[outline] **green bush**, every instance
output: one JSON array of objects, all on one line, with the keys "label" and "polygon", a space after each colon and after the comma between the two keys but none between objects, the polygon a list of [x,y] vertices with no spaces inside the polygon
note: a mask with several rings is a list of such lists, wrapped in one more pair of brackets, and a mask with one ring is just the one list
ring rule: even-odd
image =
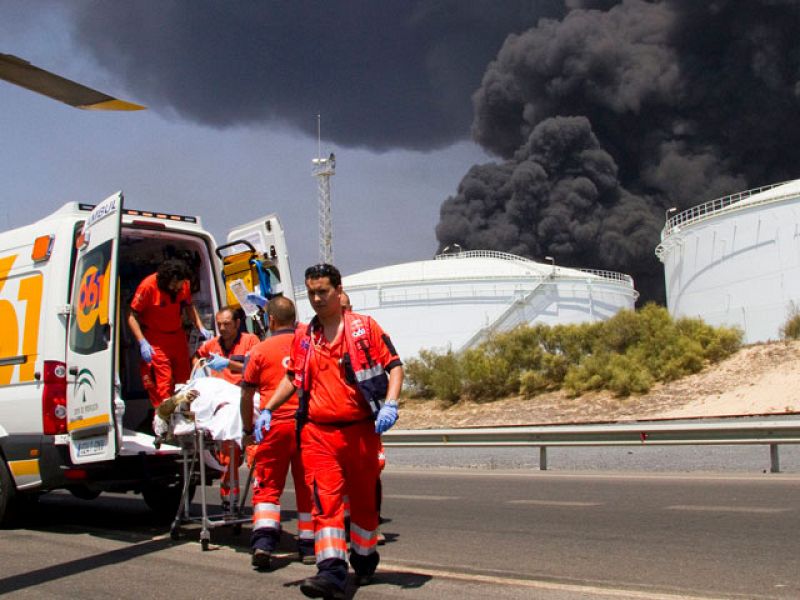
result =
[{"label": "green bush", "polygon": [[436,397],[449,404],[462,398],[483,402],[518,394],[530,397],[546,391],[564,389],[575,395],[594,390],[608,390],[620,396],[647,392],[655,382],[668,382],[699,371],[709,362],[717,362],[735,352],[741,345],[742,331],[730,328],[714,328],[697,319],[672,319],[665,307],[649,304],[638,311],[621,311],[607,321],[550,327],[545,325],[521,326],[511,331],[493,336],[477,347],[458,353],[449,352],[443,355],[422,351],[418,360],[409,361],[406,374],[414,392],[422,396]]},{"label": "green bush", "polygon": [[790,302],[787,319],[781,328],[780,332],[783,339],[787,339],[795,340],[800,339],[800,310],[795,302]]},{"label": "green bush", "polygon": [[421,350],[419,359],[410,359],[405,366],[405,372],[413,393],[421,397],[436,398],[448,405],[456,402],[462,394],[461,383],[462,377],[459,358],[450,349],[444,354],[439,354],[426,350]]}]

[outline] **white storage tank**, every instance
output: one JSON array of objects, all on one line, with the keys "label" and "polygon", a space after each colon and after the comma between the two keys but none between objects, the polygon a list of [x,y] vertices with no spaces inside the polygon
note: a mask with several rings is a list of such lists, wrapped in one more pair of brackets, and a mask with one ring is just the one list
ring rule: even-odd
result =
[{"label": "white storage tank", "polygon": [[780,329],[787,319],[791,303],[800,302],[800,180],[794,180],[717,199],[679,213],[667,220],[656,253],[664,265],[668,309],[673,316],[699,317],[711,325],[739,326],[744,332],[744,340],[748,343],[779,339]]},{"label": "white storage tank", "polygon": [[[434,259],[382,267],[343,277],[343,287],[350,297],[354,311],[373,316],[390,335],[401,357],[412,358],[423,348],[439,351],[460,350],[481,342],[489,333],[505,331],[524,323],[566,324],[607,319],[622,309],[633,309],[638,296],[630,276],[613,272],[564,268],[550,263],[544,264],[510,254],[492,251],[470,251],[438,256]],[[307,322],[313,315],[305,291],[298,288],[296,294],[300,319]]]}]

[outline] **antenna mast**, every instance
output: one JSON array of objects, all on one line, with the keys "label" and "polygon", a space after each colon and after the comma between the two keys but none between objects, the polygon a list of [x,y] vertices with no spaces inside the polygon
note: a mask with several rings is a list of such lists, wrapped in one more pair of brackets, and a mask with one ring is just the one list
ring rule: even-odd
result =
[{"label": "antenna mast", "polygon": [[333,264],[332,229],[330,185],[330,177],[334,175],[335,169],[335,157],[332,152],[328,158],[321,158],[321,117],[318,113],[317,117],[318,133],[318,157],[312,160],[312,175],[318,179],[319,230],[319,262]]}]

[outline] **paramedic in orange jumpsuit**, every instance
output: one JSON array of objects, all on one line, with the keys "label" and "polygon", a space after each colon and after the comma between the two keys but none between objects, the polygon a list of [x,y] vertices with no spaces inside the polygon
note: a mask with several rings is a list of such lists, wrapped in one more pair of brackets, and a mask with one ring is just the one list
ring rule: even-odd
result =
[{"label": "paramedic in orange jumpsuit", "polygon": [[[194,365],[201,359],[206,359],[206,364],[212,371],[212,376],[219,377],[237,386],[241,385],[243,368],[247,353],[261,341],[256,335],[241,330],[241,320],[237,311],[231,307],[225,306],[216,313],[215,319],[219,335],[208,340],[199,347],[192,359]],[[239,495],[237,471],[242,462],[241,450],[236,442],[228,440],[222,442],[217,458],[224,470],[220,482],[220,494],[224,511],[237,506]],[[231,478],[236,482],[231,490]],[[231,469],[231,453],[234,465]]]},{"label": "paramedic in orange jumpsuit", "polygon": [[[298,521],[298,551],[301,561],[307,564],[314,564],[314,532],[311,517],[311,495],[306,483],[296,436],[295,415],[297,408],[297,398],[293,395],[290,400],[274,412],[271,429],[261,437],[256,446],[248,449],[248,457],[254,462],[253,475],[253,526],[251,538],[252,565],[260,569],[269,569],[271,553],[277,549],[281,535],[280,512],[280,498],[285,486],[287,473],[291,465]],[[259,413],[285,375],[294,333],[296,316],[294,304],[289,299],[278,296],[267,303],[268,324],[271,335],[252,349],[246,364],[242,387],[241,410],[245,435],[252,434],[254,392],[258,389],[260,396]]]},{"label": "paramedic in orange jumpsuit", "polygon": [[[367,316],[343,312],[341,304],[341,274],[333,265],[319,264],[305,270],[305,283],[309,299],[316,316],[309,325],[297,328],[287,371],[287,377],[283,379],[256,421],[256,428],[270,430],[271,413],[294,394],[296,387],[301,387],[308,401],[307,420],[301,429],[301,446],[307,481],[312,491],[317,575],[304,580],[299,587],[307,597],[343,598],[347,575],[347,549],[343,496],[349,491],[351,508],[350,563],[355,572],[358,586],[369,583],[379,561],[377,546],[378,517],[376,487],[380,471],[378,461],[380,435],[395,423],[397,416],[397,398],[401,389],[403,374],[402,364],[394,350],[391,341],[376,322]],[[345,354],[350,355],[351,342],[345,336],[363,336],[368,329],[370,357],[376,358],[374,367],[389,373],[385,399],[377,412],[369,406],[359,386],[345,369]],[[355,321],[365,324],[363,329],[355,329]]]},{"label": "paramedic in orange jumpsuit", "polygon": [[186,314],[205,339],[210,339],[214,333],[205,329],[192,300],[189,281],[190,273],[185,263],[176,259],[170,259],[161,263],[156,272],[144,278],[137,288],[130,306],[128,325],[139,345],[141,358],[140,369],[143,384],[155,409],[162,401],[173,394],[175,383],[187,381],[190,375],[190,363],[187,337],[182,325],[182,313]]},{"label": "paramedic in orange jumpsuit", "polygon": [[[382,487],[382,482],[379,476],[377,483],[376,493],[377,501],[377,506],[379,517],[379,523],[383,523],[384,520],[381,514],[381,508],[383,496]],[[352,312],[352,304],[349,296],[346,292],[342,291],[340,298],[341,305],[344,312]],[[385,450],[381,442],[378,458],[381,473],[386,466]],[[378,541],[378,545],[384,545],[386,540],[379,527],[377,531]],[[349,522],[349,498],[345,499],[345,516]]]}]

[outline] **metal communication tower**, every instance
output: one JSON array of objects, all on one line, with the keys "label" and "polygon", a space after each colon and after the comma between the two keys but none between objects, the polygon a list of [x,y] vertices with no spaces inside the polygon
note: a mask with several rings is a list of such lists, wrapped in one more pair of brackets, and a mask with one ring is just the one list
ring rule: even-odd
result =
[{"label": "metal communication tower", "polygon": [[318,157],[312,160],[312,175],[316,177],[318,181],[319,229],[319,262],[333,264],[332,231],[331,203],[330,192],[330,178],[335,172],[335,157],[332,152],[328,158],[321,158],[320,123],[320,117],[318,114]]}]

